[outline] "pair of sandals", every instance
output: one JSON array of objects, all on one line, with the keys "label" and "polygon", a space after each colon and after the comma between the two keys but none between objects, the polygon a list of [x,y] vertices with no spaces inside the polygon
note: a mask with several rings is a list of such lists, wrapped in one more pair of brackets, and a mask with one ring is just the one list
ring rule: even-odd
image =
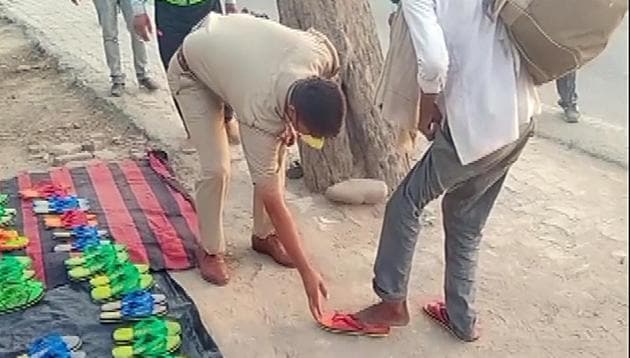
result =
[{"label": "pair of sandals", "polygon": [[18,234],[18,232],[14,230],[2,229],[0,227],[0,252],[5,252],[19,250],[23,249],[27,247],[29,243],[29,239],[26,237]]},{"label": "pair of sandals", "polygon": [[[124,262],[113,266],[104,274],[95,276],[90,279],[90,285],[92,286],[91,297],[94,302],[106,302],[120,298],[137,291],[151,289],[155,284],[152,274],[148,273],[149,269],[149,265],[139,265],[128,262]],[[132,305],[130,302],[130,309],[141,309],[138,305]],[[148,310],[148,305],[147,308],[142,310]]]},{"label": "pair of sandals", "polygon": [[8,256],[4,255],[0,260],[0,315],[16,312],[32,306],[36,304],[43,299],[45,292],[45,288],[42,282],[35,279],[35,272],[30,269],[31,261],[28,257]]},{"label": "pair of sandals", "polygon": [[66,212],[74,210],[83,211],[89,211],[89,200],[80,198],[74,195],[70,195],[62,196],[54,195],[45,200],[33,200],[33,211],[37,214],[62,214]]},{"label": "pair of sandals", "polygon": [[159,294],[152,294],[146,290],[139,290],[123,295],[121,300],[106,303],[101,306],[101,312],[99,317],[100,323],[118,323],[122,321],[136,321],[152,317],[152,316],[159,317],[165,316],[168,312],[168,307],[165,295]]},{"label": "pair of sandals", "polygon": [[69,186],[63,185],[58,184],[50,182],[42,182],[30,188],[18,191],[21,198],[26,200],[39,199],[47,199],[54,196],[66,196],[70,194]]},{"label": "pair of sandals", "polygon": [[116,345],[112,351],[113,358],[152,357],[174,358],[178,356],[172,355],[181,347],[182,341],[182,329],[180,324],[174,320],[163,318],[152,317],[140,321],[134,324],[116,329],[113,333],[113,338]]},{"label": "pair of sandals", "polygon": [[61,336],[56,333],[36,339],[29,347],[26,353],[17,357],[20,358],[85,358],[86,356],[85,352],[81,351],[82,341],[78,336]]},{"label": "pair of sandals", "polygon": [[92,247],[109,244],[112,241],[105,240],[108,236],[107,231],[97,229],[97,227],[86,225],[79,225],[68,231],[59,231],[53,232],[53,238],[56,240],[71,240],[70,242],[62,243],[55,245],[54,250],[56,252],[82,252]]},{"label": "pair of sandals", "polygon": [[17,214],[17,210],[13,208],[7,208],[6,203],[4,204],[0,204],[0,227],[9,227],[14,226],[15,222],[15,218]]}]

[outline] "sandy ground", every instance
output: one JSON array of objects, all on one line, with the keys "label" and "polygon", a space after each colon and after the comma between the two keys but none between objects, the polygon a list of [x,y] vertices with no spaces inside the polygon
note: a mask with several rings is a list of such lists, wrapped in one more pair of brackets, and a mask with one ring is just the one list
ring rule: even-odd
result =
[{"label": "sandy ground", "polygon": [[[437,296],[441,292],[443,249],[438,202],[431,204],[424,215],[424,228],[418,245],[410,290],[413,315],[411,326],[393,332],[388,339],[375,339],[335,336],[319,330],[309,317],[299,278],[294,271],[283,269],[249,249],[251,189],[245,163],[237,147],[233,151],[233,179],[225,221],[229,240],[230,264],[234,280],[225,288],[212,287],[201,281],[195,271],[176,273],[176,277],[187,289],[199,307],[205,323],[227,357],[589,357],[626,357],[628,350],[628,265],[627,261],[628,213],[627,171],[535,137],[512,171],[487,227],[482,247],[479,271],[478,307],[484,337],[476,344],[460,344],[421,315],[419,305],[423,298]],[[80,143],[95,132],[110,138],[122,136],[121,143],[106,146],[118,158],[145,147],[146,142],[119,113],[113,112],[65,79],[55,68],[55,62],[35,51],[16,28],[0,21],[0,146],[0,178],[9,177],[24,169],[45,168],[50,164],[39,153],[29,154],[28,147],[33,144],[47,146],[66,141]],[[289,183],[287,199],[299,223],[306,247],[327,281],[331,292],[330,309],[357,309],[376,300],[370,289],[371,270],[383,211],[383,206],[354,208],[331,205],[319,196],[311,196],[297,180]],[[183,154],[174,158],[180,176],[189,188],[196,175],[195,156]]]}]

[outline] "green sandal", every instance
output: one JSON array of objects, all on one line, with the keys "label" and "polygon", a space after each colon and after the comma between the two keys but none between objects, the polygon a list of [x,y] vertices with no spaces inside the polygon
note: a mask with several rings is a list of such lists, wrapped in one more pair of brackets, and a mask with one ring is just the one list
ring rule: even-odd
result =
[{"label": "green sandal", "polygon": [[7,284],[0,288],[0,314],[4,314],[14,312],[31,307],[43,299],[45,291],[44,286],[41,281],[27,280],[19,283]]},{"label": "green sandal", "polygon": [[110,243],[96,246],[89,248],[79,255],[73,256],[69,258],[64,261],[65,265],[70,268],[76,266],[88,265],[91,263],[99,262],[97,261],[102,257],[114,256],[112,254],[120,254],[120,257],[125,257],[124,255],[128,256],[126,247],[125,245],[113,244]]},{"label": "green sandal", "polygon": [[177,321],[169,319],[152,317],[140,321],[132,325],[119,328],[113,332],[113,339],[118,344],[123,344],[132,342],[141,338],[147,335],[172,336],[180,335],[182,331],[182,327]]},{"label": "green sandal", "polygon": [[120,281],[120,280],[124,279],[124,275],[130,274],[134,275],[141,274],[146,274],[149,270],[149,265],[139,264],[133,264],[127,261],[128,262],[121,262],[109,268],[104,274],[95,276],[89,280],[92,287],[104,286],[108,285],[112,282]]},{"label": "green sandal", "polygon": [[116,277],[113,281],[106,285],[94,287],[91,292],[92,300],[98,303],[110,301],[119,298],[124,295],[139,290],[146,290],[152,287],[155,283],[155,282],[151,274],[141,274],[133,264],[125,268],[125,274]]},{"label": "green sandal", "polygon": [[107,272],[112,271],[115,266],[125,262],[129,259],[126,253],[111,258],[104,262],[100,262],[85,266],[76,266],[72,268],[68,271],[68,275],[71,280],[78,281],[82,281],[90,279],[95,276],[103,272]]},{"label": "green sandal", "polygon": [[136,341],[131,345],[119,346],[115,347],[112,351],[112,356],[115,358],[151,357],[158,356],[177,351],[180,347],[182,343],[181,336],[177,335],[173,336],[145,336],[141,339]]},{"label": "green sandal", "polygon": [[30,258],[19,256],[5,256],[0,259],[0,285],[25,281],[35,276],[35,272],[33,270],[29,270],[31,262]]}]

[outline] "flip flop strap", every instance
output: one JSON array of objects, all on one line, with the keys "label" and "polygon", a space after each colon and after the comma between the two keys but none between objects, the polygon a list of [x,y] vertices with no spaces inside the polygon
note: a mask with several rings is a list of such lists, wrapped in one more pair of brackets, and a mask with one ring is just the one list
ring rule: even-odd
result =
[{"label": "flip flop strap", "polygon": [[153,355],[157,354],[166,353],[167,344],[167,340],[165,335],[155,335],[150,334],[139,337],[139,339],[135,341],[133,345],[134,353],[141,353],[145,355]]},{"label": "flip flop strap", "polygon": [[96,246],[100,244],[100,241],[98,237],[85,236],[83,237],[76,238],[71,247],[73,251],[85,251],[87,248]]},{"label": "flip flop strap", "polygon": [[49,209],[52,212],[64,212],[79,209],[80,206],[78,198],[75,196],[59,196],[55,195],[48,199]]},{"label": "flip flop strap", "polygon": [[9,279],[16,277],[21,277],[23,273],[23,269],[21,265],[12,263],[3,264],[5,263],[1,264],[0,265],[0,278],[3,280]]},{"label": "flip flop strap", "polygon": [[67,188],[60,185],[47,182],[43,182],[33,188],[40,196],[44,198],[48,198],[55,195],[63,196],[68,195]]},{"label": "flip flop strap", "polygon": [[140,278],[140,274],[137,268],[132,264],[128,262],[123,269],[124,271],[119,275],[110,277],[110,280],[113,280],[112,284],[112,293],[116,295],[121,294],[125,294],[130,293],[139,289]]},{"label": "flip flop strap", "polygon": [[153,312],[154,300],[150,294],[143,295],[139,295],[131,299],[128,298],[129,294],[123,298],[122,304],[121,311],[123,317],[144,317],[152,314]]},{"label": "flip flop strap", "polygon": [[98,230],[96,227],[87,225],[81,225],[74,227],[72,230],[72,236],[73,236],[78,239],[81,238],[99,238]]},{"label": "flip flop strap", "polygon": [[65,212],[61,216],[61,223],[66,227],[73,227],[81,225],[87,225],[88,221],[86,213],[82,211],[76,210],[70,210]]},{"label": "flip flop strap", "polygon": [[133,326],[134,334],[135,337],[141,337],[147,335],[166,335],[168,331],[167,325],[165,321],[154,317],[150,317],[141,321],[137,323]]},{"label": "flip flop strap", "polygon": [[5,240],[9,240],[17,238],[19,236],[16,230],[4,230],[0,229],[0,241],[4,239]]},{"label": "flip flop strap", "polygon": [[[70,352],[66,344],[59,335],[52,334],[38,339],[34,341],[31,345],[28,350],[28,355],[34,355],[38,354],[39,357],[46,358],[63,358],[70,357]],[[42,351],[45,351],[44,355],[41,355]]]},{"label": "flip flop strap", "polygon": [[4,289],[0,290],[0,301],[6,306],[13,307],[18,306],[28,301],[30,295],[28,289],[28,283],[23,280],[20,284],[18,280],[18,282],[5,287]]}]

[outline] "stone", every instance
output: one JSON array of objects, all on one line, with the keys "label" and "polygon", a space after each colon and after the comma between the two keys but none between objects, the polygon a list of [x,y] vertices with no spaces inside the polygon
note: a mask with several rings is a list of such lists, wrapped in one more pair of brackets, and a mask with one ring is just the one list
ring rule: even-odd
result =
[{"label": "stone", "polygon": [[44,148],[41,145],[37,144],[31,144],[27,146],[28,153],[33,154],[40,153],[42,152]]},{"label": "stone", "polygon": [[373,179],[350,179],[329,187],[325,192],[324,196],[331,201],[339,203],[355,205],[368,205],[380,203],[384,201],[388,194],[388,188],[385,182]]},{"label": "stone", "polygon": [[627,258],[627,253],[621,250],[618,250],[611,253],[612,257],[617,260],[620,265],[623,265],[625,262]]},{"label": "stone", "polygon": [[75,154],[81,152],[81,145],[75,143],[65,142],[63,143],[57,144],[50,147],[49,152],[50,154],[58,156],[64,155]]},{"label": "stone", "polygon": [[96,146],[94,142],[89,142],[82,144],[82,151],[91,152],[95,152],[96,150]]},{"label": "stone", "polygon": [[130,157],[134,160],[141,160],[145,159],[146,156],[144,152],[136,149],[131,149],[129,155],[130,153]]},{"label": "stone", "polygon": [[42,68],[42,66],[38,64],[36,65],[30,65],[24,64],[22,65],[18,65],[16,69],[18,73],[19,72],[24,72]]},{"label": "stone", "polygon": [[108,137],[107,135],[101,132],[94,132],[96,133],[91,133],[89,136],[90,139],[94,140],[98,140],[102,141],[107,139]]},{"label": "stone", "polygon": [[52,162],[54,166],[60,166],[73,161],[83,161],[88,160],[93,158],[93,154],[88,152],[79,152],[79,153],[60,155],[58,155],[53,158],[53,162]]},{"label": "stone", "polygon": [[50,160],[50,156],[48,153],[44,152],[40,152],[38,153],[33,153],[30,155],[30,159],[36,161],[42,161],[47,162]]},{"label": "stone", "polygon": [[80,129],[81,127],[81,126],[78,122],[74,122],[73,124],[72,122],[72,128],[76,129]]},{"label": "stone", "polygon": [[196,149],[194,147],[190,146],[186,146],[181,149],[181,152],[184,154],[190,155],[196,153]]},{"label": "stone", "polygon": [[122,137],[120,136],[116,136],[111,139],[111,144],[115,145],[119,145],[122,144]]},{"label": "stone", "polygon": [[107,161],[112,161],[118,159],[118,155],[115,153],[109,150],[102,150],[94,152],[94,156],[95,158]]}]

